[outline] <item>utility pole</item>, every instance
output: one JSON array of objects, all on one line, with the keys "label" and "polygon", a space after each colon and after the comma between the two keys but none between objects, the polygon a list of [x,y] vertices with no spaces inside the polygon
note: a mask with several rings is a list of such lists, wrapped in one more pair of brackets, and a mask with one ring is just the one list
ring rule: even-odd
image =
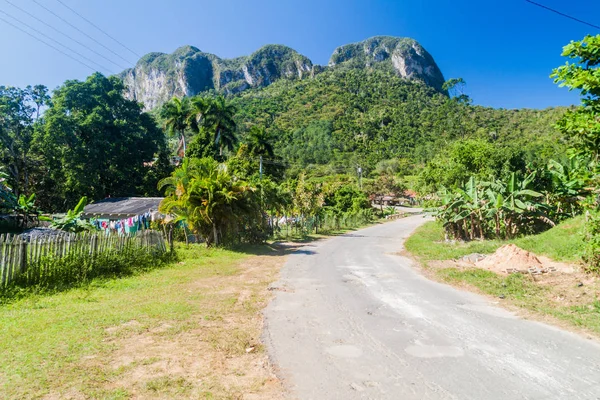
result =
[{"label": "utility pole", "polygon": [[358,177],[359,189],[363,190],[362,189],[362,171],[363,173],[362,167],[358,166],[357,170],[358,174]]},{"label": "utility pole", "polygon": [[262,155],[260,155],[259,160],[260,160],[260,164],[259,169],[260,180],[262,180],[263,170],[263,159]]}]

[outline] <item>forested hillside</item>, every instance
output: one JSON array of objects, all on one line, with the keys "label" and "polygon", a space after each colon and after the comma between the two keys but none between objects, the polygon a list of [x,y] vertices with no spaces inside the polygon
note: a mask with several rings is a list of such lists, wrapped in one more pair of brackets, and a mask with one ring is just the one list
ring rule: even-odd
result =
[{"label": "forested hillside", "polygon": [[280,81],[264,89],[244,92],[232,100],[239,111],[237,115],[241,133],[254,124],[265,125],[276,139],[276,153],[288,163],[305,167],[310,164],[329,164],[353,167],[360,165],[370,171],[382,160],[397,158],[404,159],[412,173],[443,152],[456,141],[478,139],[496,147],[524,153],[524,162],[543,162],[564,152],[566,147],[562,137],[553,126],[564,113],[564,107],[544,110],[509,110],[486,108],[451,99],[447,96],[418,81],[408,81],[385,71],[349,69],[324,72],[312,80],[298,81]]}]

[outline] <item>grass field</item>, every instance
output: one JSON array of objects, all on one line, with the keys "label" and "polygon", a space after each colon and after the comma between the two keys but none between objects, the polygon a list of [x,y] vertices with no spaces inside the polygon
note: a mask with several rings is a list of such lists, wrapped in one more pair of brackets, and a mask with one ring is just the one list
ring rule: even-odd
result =
[{"label": "grass field", "polygon": [[181,261],[164,268],[121,279],[97,280],[84,287],[52,295],[29,296],[0,308],[0,385],[3,398],[100,398],[104,399],[149,398],[239,398],[242,393],[252,393],[258,398],[279,398],[280,388],[269,369],[268,363],[260,345],[262,326],[260,312],[270,297],[267,287],[275,279],[284,257],[282,252],[266,246],[248,248],[244,251],[210,250],[198,245],[178,248]]},{"label": "grass field", "polygon": [[522,248],[536,254],[546,256],[557,261],[579,263],[584,244],[583,237],[583,217],[578,217],[567,221],[539,235],[528,236],[509,241],[476,241],[465,243],[456,243],[444,242],[443,227],[437,222],[429,222],[417,229],[405,244],[406,249],[424,265],[426,273],[433,278],[459,287],[476,291],[502,299],[502,304],[519,307],[531,316],[569,327],[575,327],[600,337],[600,283],[597,277],[580,273],[569,275],[551,275],[536,277],[521,274],[499,275],[491,271],[474,268],[462,268],[449,261],[472,253],[490,254],[504,244],[513,243]]}]

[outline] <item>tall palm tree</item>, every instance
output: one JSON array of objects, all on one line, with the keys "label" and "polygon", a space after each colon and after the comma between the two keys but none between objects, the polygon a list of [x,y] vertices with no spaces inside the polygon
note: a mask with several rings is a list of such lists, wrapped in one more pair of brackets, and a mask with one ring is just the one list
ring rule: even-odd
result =
[{"label": "tall palm tree", "polygon": [[234,117],[236,110],[235,106],[227,102],[223,96],[219,96],[211,102],[210,106],[207,111],[204,118],[204,126],[211,128],[215,135],[215,144],[219,146],[219,153],[222,157],[224,147],[231,151],[232,151],[237,143],[237,138],[235,134],[236,124],[234,120]]},{"label": "tall palm tree", "polygon": [[248,147],[248,151],[251,156],[267,156],[272,158],[274,155],[274,150],[271,142],[269,133],[262,127],[256,126],[252,126],[248,133],[246,137],[246,143]]},{"label": "tall palm tree", "polygon": [[189,98],[180,99],[174,96],[170,101],[164,104],[160,114],[164,121],[165,128],[172,134],[179,136],[180,146],[177,150],[182,149],[182,156],[185,157],[186,147],[185,134],[185,130],[189,125],[189,117],[192,107]]},{"label": "tall palm tree", "polygon": [[197,133],[202,125],[203,126],[205,122],[205,118],[211,108],[212,102],[211,98],[206,98],[197,96],[190,99],[190,111],[187,119],[187,123],[193,131]]}]

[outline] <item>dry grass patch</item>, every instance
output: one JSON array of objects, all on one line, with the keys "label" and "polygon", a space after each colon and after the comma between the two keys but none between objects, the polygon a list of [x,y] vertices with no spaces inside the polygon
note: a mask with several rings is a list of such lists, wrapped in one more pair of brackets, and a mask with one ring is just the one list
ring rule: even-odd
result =
[{"label": "dry grass patch", "polygon": [[[246,253],[223,250],[208,250],[199,246],[179,249],[183,260],[169,268],[130,278],[96,283],[85,289],[79,289],[53,296],[26,299],[0,309],[0,347],[6,356],[0,363],[0,383],[7,398],[47,398],[170,399],[174,398],[243,399],[277,399],[282,397],[282,388],[275,376],[260,342],[263,322],[261,312],[273,293],[266,289],[275,281],[286,252],[275,248],[248,248]],[[24,337],[12,342],[9,338]]]}]

